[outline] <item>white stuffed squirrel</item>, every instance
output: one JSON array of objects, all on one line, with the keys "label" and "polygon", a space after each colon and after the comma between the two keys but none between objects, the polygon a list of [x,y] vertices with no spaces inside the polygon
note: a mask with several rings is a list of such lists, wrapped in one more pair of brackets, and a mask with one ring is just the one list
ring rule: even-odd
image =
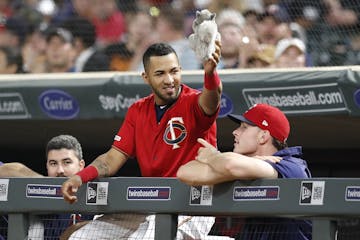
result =
[{"label": "white stuffed squirrel", "polygon": [[190,48],[194,50],[196,55],[200,60],[204,61],[209,59],[215,51],[215,40],[220,40],[221,37],[218,31],[217,25],[215,19],[216,14],[209,11],[209,10],[206,9],[196,12],[196,17],[193,23],[192,27],[194,32],[189,37]]}]

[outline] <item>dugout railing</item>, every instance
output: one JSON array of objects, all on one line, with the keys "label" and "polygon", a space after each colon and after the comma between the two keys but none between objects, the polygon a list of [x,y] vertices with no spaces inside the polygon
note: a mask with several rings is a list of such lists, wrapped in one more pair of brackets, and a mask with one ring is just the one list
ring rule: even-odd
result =
[{"label": "dugout railing", "polygon": [[329,240],[335,238],[335,221],[359,217],[360,211],[360,180],[353,178],[328,178],[239,181],[219,184],[212,187],[208,186],[190,187],[173,178],[103,178],[82,186],[78,192],[79,201],[72,205],[65,202],[62,198],[60,189],[64,178],[18,178],[0,179],[0,214],[8,214],[8,239],[26,239],[29,223],[29,214],[62,213],[120,213],[124,212],[151,213],[156,213],[155,239],[160,240],[174,239],[176,232],[178,214],[197,215],[258,216],[274,216],[298,218],[304,218],[313,220],[313,240]]}]

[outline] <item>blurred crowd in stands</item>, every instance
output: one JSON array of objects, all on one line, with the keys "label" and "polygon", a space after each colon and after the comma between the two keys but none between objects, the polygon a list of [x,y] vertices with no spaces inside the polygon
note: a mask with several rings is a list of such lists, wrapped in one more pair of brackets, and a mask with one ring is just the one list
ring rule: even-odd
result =
[{"label": "blurred crowd in stands", "polygon": [[216,20],[222,39],[222,57],[218,68],[286,68],[328,66],[355,65],[360,64],[360,3],[354,0],[218,0],[43,0],[0,0],[0,73],[46,73],[69,72],[110,71],[142,71],[141,59],[143,52],[150,44],[161,41],[171,44],[179,55],[180,62],[184,70],[200,69],[202,65],[188,45],[188,37],[192,32],[192,22],[196,15],[196,11],[206,8],[216,13]]}]

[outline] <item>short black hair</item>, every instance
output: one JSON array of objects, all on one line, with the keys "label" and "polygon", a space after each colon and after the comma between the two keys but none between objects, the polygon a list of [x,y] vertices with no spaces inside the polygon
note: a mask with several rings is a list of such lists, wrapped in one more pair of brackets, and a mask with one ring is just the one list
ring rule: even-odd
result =
[{"label": "short black hair", "polygon": [[150,61],[150,58],[153,56],[164,56],[173,53],[178,57],[176,52],[169,44],[165,43],[156,43],[149,46],[143,55],[143,61],[144,69],[146,70],[149,65]]},{"label": "short black hair", "polygon": [[59,150],[64,148],[70,150],[74,150],[76,157],[80,160],[84,159],[83,158],[82,148],[80,143],[79,142],[74,136],[68,135],[59,135],[54,137],[47,143],[46,150],[46,159],[49,151],[54,150]]}]

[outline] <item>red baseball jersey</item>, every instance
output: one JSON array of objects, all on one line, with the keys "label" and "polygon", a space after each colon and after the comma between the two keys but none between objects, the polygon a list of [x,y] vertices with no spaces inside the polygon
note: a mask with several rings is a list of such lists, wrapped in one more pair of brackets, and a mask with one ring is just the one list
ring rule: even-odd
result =
[{"label": "red baseball jersey", "polygon": [[219,110],[212,116],[205,115],[199,105],[198,100],[201,92],[182,84],[182,90],[178,99],[165,113],[159,123],[157,122],[154,98],[153,94],[139,100],[130,107],[127,113],[124,121],[120,129],[114,139],[113,146],[129,156],[137,158],[141,172],[143,177],[175,177],[179,167],[189,161],[194,159],[200,146],[196,139],[200,137],[205,139],[216,147],[216,120]]}]

